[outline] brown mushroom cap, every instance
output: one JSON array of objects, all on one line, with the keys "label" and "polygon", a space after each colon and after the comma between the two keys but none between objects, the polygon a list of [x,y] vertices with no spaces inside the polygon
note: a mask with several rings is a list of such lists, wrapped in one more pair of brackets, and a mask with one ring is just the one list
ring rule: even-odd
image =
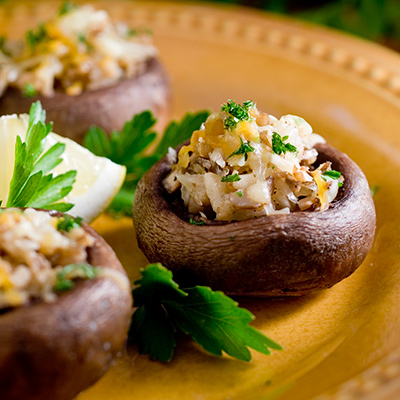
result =
[{"label": "brown mushroom cap", "polygon": [[69,137],[82,144],[84,135],[92,125],[100,126],[108,133],[114,130],[121,130],[125,122],[131,119],[133,115],[150,109],[158,119],[159,126],[163,126],[167,121],[169,112],[170,96],[169,82],[164,69],[157,59],[153,58],[146,62],[142,73],[135,77],[123,80],[114,85],[96,90],[87,90],[76,96],[71,96],[61,92],[56,92],[53,97],[37,96],[25,99],[17,88],[8,88],[0,100],[0,115],[27,113],[33,101],[40,100],[47,114],[47,120],[54,122],[54,131],[64,136]]},{"label": "brown mushroom cap", "polygon": [[[63,294],[53,303],[42,302],[19,308],[0,314],[0,390],[2,399],[13,400],[41,400],[45,399],[58,400],[71,399],[96,381],[106,372],[113,358],[122,347],[126,338],[131,314],[132,300],[129,290],[122,290],[119,284],[107,277],[99,277],[93,280],[82,281],[72,290]],[[88,249],[88,262],[95,266],[106,266],[124,273],[124,271],[114,252],[102,238],[88,225],[82,224],[84,230],[95,238],[95,245]]]},{"label": "brown mushroom cap", "polygon": [[337,198],[325,212],[299,211],[284,215],[274,215],[220,225],[196,226],[182,219],[168,200],[168,196],[161,182],[171,169],[164,158],[145,174],[137,188],[133,209],[133,218],[139,245],[150,262],[160,262],[173,271],[176,281],[186,285],[200,284],[209,286],[215,290],[221,290],[230,295],[257,296],[263,297],[301,295],[329,287],[350,275],[364,260],[372,245],[376,220],[374,205],[367,181],[361,169],[345,154],[327,144],[320,144],[316,147],[319,153],[318,163],[331,160],[333,169],[340,171],[345,179]]}]

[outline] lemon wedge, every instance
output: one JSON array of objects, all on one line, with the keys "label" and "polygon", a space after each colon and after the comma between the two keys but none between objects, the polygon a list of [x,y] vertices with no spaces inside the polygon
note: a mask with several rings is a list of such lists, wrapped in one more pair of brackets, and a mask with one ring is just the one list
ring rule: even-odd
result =
[{"label": "lemon wedge", "polygon": [[[106,209],[123,184],[126,172],[126,167],[114,163],[107,158],[96,156],[88,150],[71,140],[60,136],[52,132],[47,137],[46,150],[57,142],[65,143],[65,150],[62,156],[63,162],[51,171],[55,176],[73,169],[77,171],[76,179],[71,192],[61,201],[75,204],[74,207],[67,213],[73,216],[81,216],[86,222],[90,222]],[[18,115],[14,114],[0,117],[0,199],[3,205],[7,202],[9,187],[13,173],[15,153],[15,145],[17,134],[24,141],[30,117],[26,114]]]}]

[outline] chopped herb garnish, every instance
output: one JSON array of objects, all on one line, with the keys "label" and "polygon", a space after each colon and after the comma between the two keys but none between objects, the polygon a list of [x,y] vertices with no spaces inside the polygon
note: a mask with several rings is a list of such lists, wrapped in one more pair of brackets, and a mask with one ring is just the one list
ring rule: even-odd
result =
[{"label": "chopped herb garnish", "polygon": [[237,125],[239,121],[243,121],[246,120],[250,122],[251,118],[249,114],[249,110],[254,106],[253,102],[249,100],[244,102],[243,105],[237,104],[232,100],[227,100],[229,101],[221,106],[221,111],[230,114],[230,116],[226,117],[224,122],[225,126],[225,129],[229,130],[233,130]]},{"label": "chopped herb garnish", "polygon": [[48,37],[45,25],[44,24],[40,24],[37,30],[38,31],[31,30],[27,31],[26,36],[27,43],[31,50],[34,50],[37,45],[42,42]]},{"label": "chopped herb garnish", "polygon": [[224,121],[224,125],[225,129],[230,130],[230,131],[236,128],[237,125],[239,121],[234,117],[232,116],[227,116]]},{"label": "chopped herb garnish", "polygon": [[88,41],[86,35],[82,33],[78,33],[77,36],[78,41],[83,44],[85,44],[88,52],[92,52],[94,49],[94,48],[93,44]]},{"label": "chopped herb garnish", "polygon": [[64,1],[60,7],[58,13],[59,16],[62,16],[69,13],[78,7],[78,5],[70,1]]},{"label": "chopped herb garnish", "polygon": [[126,166],[127,172],[124,184],[112,203],[108,210],[116,215],[132,216],[132,205],[137,184],[140,179],[147,170],[167,153],[169,147],[175,147],[190,137],[193,132],[199,128],[209,115],[209,111],[202,111],[195,113],[187,113],[180,122],[172,121],[167,127],[160,141],[155,149],[150,154],[148,148],[153,143],[157,136],[153,129],[156,120],[149,110],[136,115],[125,124],[121,132],[114,131],[109,137],[101,128],[93,127],[85,134],[84,145],[96,155],[106,157],[118,164]]},{"label": "chopped herb garnish", "polygon": [[235,237],[234,236],[230,236],[230,241],[234,241],[235,239]]},{"label": "chopped herb garnish", "polygon": [[[324,172],[323,172],[321,176],[325,181],[327,181],[326,177],[328,177],[334,180],[336,180],[340,178],[341,176],[341,172],[334,170],[328,170]],[[344,184],[341,182],[339,182],[338,185],[340,187]]]},{"label": "chopped herb garnish", "polygon": [[136,29],[132,29],[134,28],[128,30],[127,35],[128,37],[132,37],[138,35],[138,30]]},{"label": "chopped herb garnish", "polygon": [[284,155],[288,151],[293,153],[297,152],[297,148],[293,145],[289,143],[284,143],[284,141],[288,139],[288,136],[284,136],[282,139],[281,137],[277,132],[273,132],[272,141],[272,150],[274,153],[279,155],[283,153]]},{"label": "chopped herb garnish", "polygon": [[324,172],[323,171],[322,177],[330,177],[332,179],[339,179],[341,176],[341,172],[334,170],[328,170]]},{"label": "chopped herb garnish", "polygon": [[228,159],[229,158],[235,155],[240,155],[244,154],[245,161],[247,161],[248,157],[248,155],[247,153],[255,151],[253,150],[255,149],[251,146],[249,141],[245,142],[243,142],[242,138],[240,138],[241,144],[238,150],[237,150],[230,155],[229,155]]},{"label": "chopped herb garnish", "polygon": [[221,356],[223,351],[234,358],[245,361],[251,361],[251,354],[248,347],[265,354],[270,354],[270,349],[281,350],[281,346],[248,324],[255,318],[248,310],[238,307],[238,303],[220,292],[214,292],[209,287],[197,286],[187,289],[181,289],[173,279],[172,273],[160,264],[152,264],[141,271],[142,277],[134,283],[137,287],[132,291],[135,307],[138,307],[132,318],[132,322],[129,334],[129,341],[137,343],[140,354],[149,354],[151,359],[167,362],[171,360],[176,346],[175,331],[179,330],[188,335],[208,352],[217,356]]},{"label": "chopped herb garnish", "polygon": [[59,203],[58,201],[65,197],[72,189],[72,185],[75,181],[76,171],[72,170],[60,175],[54,176],[49,172],[62,162],[61,154],[64,152],[65,144],[57,143],[55,144],[43,154],[46,143],[46,138],[52,128],[52,124],[45,124],[45,112],[42,108],[41,103],[38,101],[33,103],[30,109],[28,128],[24,143],[18,135],[16,139],[15,150],[15,158],[13,175],[10,183],[9,194],[6,207],[32,207],[57,210],[64,212],[72,208],[74,204],[66,203]]},{"label": "chopped herb garnish", "polygon": [[380,185],[374,185],[370,187],[370,191],[372,196],[374,196],[380,189]]},{"label": "chopped herb garnish", "polygon": [[237,191],[236,194],[239,198],[242,198],[243,194],[243,192],[241,191]]},{"label": "chopped herb garnish", "polygon": [[127,35],[128,37],[132,37],[137,35],[144,34],[148,35],[152,35],[152,31],[148,28],[134,29],[133,28],[128,30]]},{"label": "chopped herb garnish", "polygon": [[234,175],[223,176],[221,180],[221,182],[234,182],[242,180],[238,174],[232,174]]},{"label": "chopped herb garnish", "polygon": [[34,85],[31,83],[26,83],[23,89],[22,96],[28,98],[33,97],[37,95],[37,92]]},{"label": "chopped herb garnish", "polygon": [[75,286],[74,280],[79,279],[94,279],[98,275],[99,269],[83,262],[82,264],[70,264],[62,268],[57,274],[57,279],[55,284],[52,289],[57,292],[72,290]]},{"label": "chopped herb garnish", "polygon": [[85,34],[81,33],[78,33],[77,36],[79,42],[82,43],[86,43],[87,38]]},{"label": "chopped herb garnish", "polygon": [[81,217],[77,217],[75,218],[68,215],[64,215],[64,216],[59,218],[58,221],[57,228],[59,231],[63,231],[68,232],[71,230],[82,226],[83,219]]},{"label": "chopped herb garnish", "polygon": [[191,218],[189,220],[190,225],[191,224],[201,226],[205,225],[205,222],[203,221],[197,221]]}]

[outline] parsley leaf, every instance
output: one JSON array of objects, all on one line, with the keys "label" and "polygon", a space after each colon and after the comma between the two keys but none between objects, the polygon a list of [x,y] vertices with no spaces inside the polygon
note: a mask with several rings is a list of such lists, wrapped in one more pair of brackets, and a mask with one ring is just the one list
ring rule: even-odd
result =
[{"label": "parsley leaf", "polygon": [[53,285],[53,290],[57,292],[70,290],[76,286],[73,280],[80,279],[94,279],[98,275],[99,269],[89,264],[85,263],[80,264],[70,264],[64,267],[57,273],[56,282],[54,286]]},{"label": "parsley leaf", "polygon": [[253,152],[255,149],[251,146],[249,141],[245,142],[243,142],[242,138],[240,138],[241,144],[238,150],[237,150],[227,157],[229,158],[235,155],[240,155],[244,154],[245,161],[247,161],[248,157],[248,154],[246,153]]},{"label": "parsley leaf", "polygon": [[235,182],[241,180],[240,176],[237,174],[232,174],[234,175],[223,176],[221,180],[221,182]]},{"label": "parsley leaf", "polygon": [[72,189],[72,185],[75,181],[76,171],[72,170],[54,177],[53,174],[47,174],[62,161],[61,155],[65,148],[65,144],[57,143],[54,145],[43,154],[46,143],[46,138],[52,128],[52,124],[45,124],[45,113],[42,109],[40,101],[33,103],[30,110],[28,128],[24,143],[18,135],[16,139],[15,150],[15,158],[13,175],[10,183],[9,194],[6,207],[34,207],[48,209],[52,209],[64,212],[72,208],[73,204],[67,203],[58,203],[58,201],[67,195]]},{"label": "parsley leaf", "polygon": [[182,290],[173,280],[172,273],[160,264],[152,264],[141,271],[142,277],[134,283],[139,286],[133,290],[134,304],[138,308],[133,316],[129,336],[130,341],[138,344],[139,352],[143,355],[149,353],[151,358],[163,361],[170,361],[173,355],[173,350],[176,344],[174,337],[175,330],[178,329],[187,334],[207,351],[214,355],[221,356],[223,352],[240,360],[251,361],[251,354],[248,347],[265,354],[270,354],[270,349],[281,350],[281,346],[248,324],[255,318],[248,310],[238,307],[237,303],[220,292],[215,292],[207,287],[199,286]]},{"label": "parsley leaf", "polygon": [[253,102],[249,100],[244,102],[243,105],[237,104],[232,100],[227,100],[229,101],[221,106],[221,111],[230,114],[230,116],[227,116],[224,121],[225,129],[229,130],[233,130],[237,125],[239,121],[243,121],[246,120],[250,122],[251,118],[249,114],[249,110],[254,106]]},{"label": "parsley leaf", "polygon": [[148,148],[155,140],[157,136],[153,129],[156,120],[149,110],[136,115],[125,124],[121,132],[113,131],[109,137],[100,127],[93,127],[86,133],[83,145],[96,155],[106,157],[119,164],[126,166],[127,172],[124,184],[109,208],[109,212],[132,216],[132,204],[136,187],[140,179],[147,170],[167,153],[169,147],[175,147],[190,137],[193,132],[199,128],[209,115],[209,111],[202,111],[195,113],[187,113],[180,122],[172,121],[167,127],[160,141],[154,150],[150,154]]},{"label": "parsley leaf", "polygon": [[297,152],[297,148],[293,145],[289,143],[284,143],[284,141],[288,139],[288,136],[281,137],[277,132],[273,132],[272,141],[272,150],[274,153],[279,155],[283,153],[284,155],[288,151],[293,153]]}]

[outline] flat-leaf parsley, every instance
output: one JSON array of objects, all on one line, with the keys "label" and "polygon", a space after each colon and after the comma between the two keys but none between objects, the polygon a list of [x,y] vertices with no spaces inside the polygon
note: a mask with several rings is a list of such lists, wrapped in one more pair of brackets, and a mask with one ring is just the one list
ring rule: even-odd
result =
[{"label": "flat-leaf parsley", "polygon": [[270,349],[281,350],[281,346],[248,324],[255,318],[248,310],[238,307],[238,303],[220,292],[214,292],[209,287],[197,286],[183,290],[174,282],[172,273],[160,264],[152,264],[141,271],[142,277],[134,283],[138,286],[133,290],[134,306],[138,308],[133,315],[129,337],[131,342],[137,342],[140,354],[149,354],[152,359],[166,362],[171,360],[176,343],[175,338],[175,331],[180,330],[188,335],[208,352],[217,356],[221,356],[223,352],[240,360],[251,361],[251,354],[248,347],[264,354],[270,354]]},{"label": "flat-leaf parsley", "polygon": [[110,212],[132,216],[132,205],[137,184],[141,177],[150,167],[167,153],[169,147],[175,147],[185,140],[189,138],[193,131],[198,130],[209,114],[208,110],[195,113],[187,113],[180,122],[172,121],[167,127],[158,145],[152,152],[147,151],[149,147],[155,140],[157,135],[153,130],[156,120],[149,110],[136,115],[125,124],[121,132],[113,131],[109,138],[100,127],[92,127],[87,133],[84,139],[84,146],[96,155],[106,157],[118,164],[126,166],[127,170],[125,182],[109,208]]},{"label": "flat-leaf parsley", "polygon": [[57,202],[66,196],[72,189],[72,185],[75,181],[76,171],[72,170],[54,177],[50,172],[53,168],[62,162],[61,154],[64,153],[65,145],[60,143],[54,145],[43,154],[46,143],[46,139],[52,128],[52,124],[45,124],[45,112],[42,108],[40,101],[33,103],[30,110],[28,128],[24,143],[18,135],[16,139],[15,150],[15,158],[13,175],[10,183],[9,194],[6,207],[32,207],[57,210],[64,212],[72,208],[74,204]]}]

